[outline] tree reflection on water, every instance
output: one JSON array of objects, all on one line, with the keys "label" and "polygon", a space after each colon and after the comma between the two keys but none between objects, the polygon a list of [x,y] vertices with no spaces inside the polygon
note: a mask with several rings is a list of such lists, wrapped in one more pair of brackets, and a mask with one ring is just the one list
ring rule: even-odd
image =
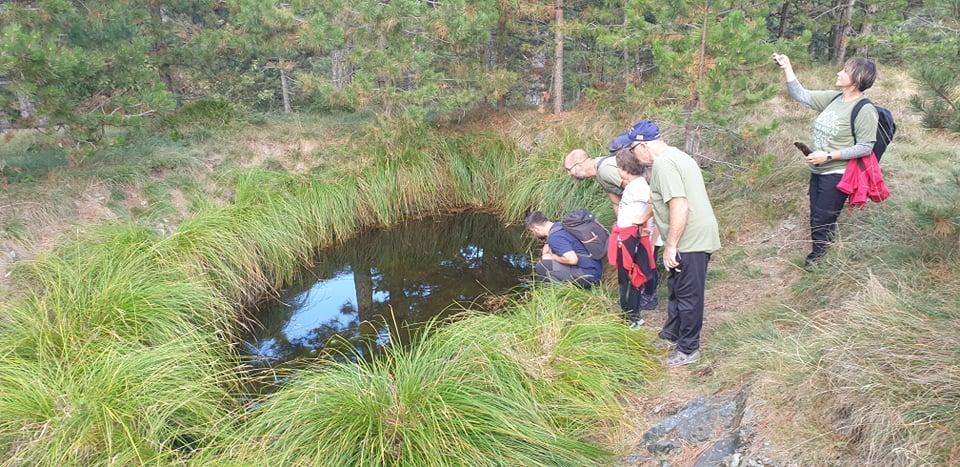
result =
[{"label": "tree reflection on water", "polygon": [[365,232],[337,247],[322,251],[316,259],[316,266],[306,271],[301,283],[283,292],[278,300],[262,305],[255,313],[260,323],[246,337],[242,347],[255,367],[275,367],[324,354],[338,358],[369,358],[391,343],[407,343],[416,324],[456,311],[454,303],[472,301],[484,295],[506,292],[531,274],[530,243],[519,227],[504,227],[494,216],[483,214],[463,214],[455,216],[415,221],[384,230]]}]

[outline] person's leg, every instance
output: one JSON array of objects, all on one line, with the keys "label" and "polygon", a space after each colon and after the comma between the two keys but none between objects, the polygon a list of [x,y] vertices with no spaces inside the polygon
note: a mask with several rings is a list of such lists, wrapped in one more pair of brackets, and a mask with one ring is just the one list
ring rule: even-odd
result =
[{"label": "person's leg", "polygon": [[552,282],[572,282],[583,287],[589,287],[594,284],[588,279],[584,279],[589,277],[580,267],[565,265],[552,260],[541,260],[535,266],[535,273],[542,279]]},{"label": "person's leg", "polygon": [[837,190],[836,186],[843,177],[839,174],[830,175],[812,175],[811,184],[811,193],[811,231],[812,249],[807,261],[815,261],[824,255],[829,245],[834,239],[837,228],[836,221],[847,199],[847,195]]},{"label": "person's leg", "polygon": [[667,285],[669,294],[668,297],[667,316],[662,329],[658,335],[661,338],[671,342],[676,342],[680,336],[680,321],[678,311],[677,294],[676,294],[680,272],[674,269],[668,271]]},{"label": "person's leg", "polygon": [[634,259],[640,267],[646,279],[646,281],[643,286],[643,294],[655,297],[659,283],[659,275],[657,270],[651,266],[650,259],[652,254],[648,248],[650,243],[641,242],[637,257]]},{"label": "person's leg", "polygon": [[703,321],[705,283],[709,254],[701,252],[681,253],[681,270],[677,275],[675,290],[676,300],[676,311],[679,319],[677,346],[677,350],[686,354],[691,354],[699,349],[699,342]]}]

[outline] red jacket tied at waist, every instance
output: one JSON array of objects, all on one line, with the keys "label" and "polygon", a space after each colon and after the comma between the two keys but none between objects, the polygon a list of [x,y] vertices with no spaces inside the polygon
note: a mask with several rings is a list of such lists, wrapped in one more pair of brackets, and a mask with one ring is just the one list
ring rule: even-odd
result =
[{"label": "red jacket tied at waist", "polygon": [[866,157],[850,160],[843,176],[836,189],[851,196],[849,200],[851,206],[863,206],[868,198],[874,202],[881,202],[889,197],[890,193],[884,181],[882,172],[875,155],[872,153]]},{"label": "red jacket tied at waist", "polygon": [[[640,266],[634,262],[633,256],[625,244],[626,239],[638,237],[639,229],[636,225],[626,228],[620,228],[614,223],[611,234],[609,238],[607,255],[608,261],[614,268],[618,267],[618,256],[622,256],[623,265],[622,266],[624,270],[628,271],[631,283],[635,287],[640,287],[648,280],[643,273]],[[649,261],[650,267],[655,270],[656,266],[652,251],[649,236],[639,236],[640,246],[643,251],[637,253],[643,255],[643,258]],[[621,250],[622,255],[617,254],[617,249]]]}]

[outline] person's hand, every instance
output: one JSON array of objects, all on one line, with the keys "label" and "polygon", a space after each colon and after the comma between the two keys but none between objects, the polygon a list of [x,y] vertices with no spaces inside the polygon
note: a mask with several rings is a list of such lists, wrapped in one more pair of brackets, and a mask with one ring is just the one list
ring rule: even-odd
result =
[{"label": "person's hand", "polygon": [[542,249],[542,255],[544,255],[544,256],[552,253],[551,248],[550,250],[549,244],[544,244],[543,248]]},{"label": "person's hand", "polygon": [[792,71],[792,65],[788,56],[782,54],[774,53],[772,57],[773,61],[784,70],[791,69]]},{"label": "person's hand", "polygon": [[679,263],[677,259],[678,252],[676,246],[665,245],[663,253],[663,258],[664,266],[668,269],[673,269],[678,267]]},{"label": "person's hand", "polygon": [[804,157],[809,164],[816,165],[820,165],[827,160],[828,153],[823,151],[815,151]]}]

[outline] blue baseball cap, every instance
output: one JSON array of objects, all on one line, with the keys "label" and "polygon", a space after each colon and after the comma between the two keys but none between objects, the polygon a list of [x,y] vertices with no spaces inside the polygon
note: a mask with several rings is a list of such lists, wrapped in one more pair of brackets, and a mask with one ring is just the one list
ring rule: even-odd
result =
[{"label": "blue baseball cap", "polygon": [[656,140],[661,138],[661,134],[659,128],[653,121],[647,120],[642,120],[635,123],[625,132],[619,134],[609,141],[608,146],[609,154],[614,154],[618,151],[627,147],[634,142],[642,142]]},{"label": "blue baseball cap", "polygon": [[661,138],[660,128],[651,120],[642,120],[635,123],[627,132],[627,137],[633,142],[642,142],[656,140]]},{"label": "blue baseball cap", "polygon": [[632,141],[629,136],[628,132],[624,132],[614,137],[608,144],[608,149],[611,155],[620,150],[629,146]]}]

